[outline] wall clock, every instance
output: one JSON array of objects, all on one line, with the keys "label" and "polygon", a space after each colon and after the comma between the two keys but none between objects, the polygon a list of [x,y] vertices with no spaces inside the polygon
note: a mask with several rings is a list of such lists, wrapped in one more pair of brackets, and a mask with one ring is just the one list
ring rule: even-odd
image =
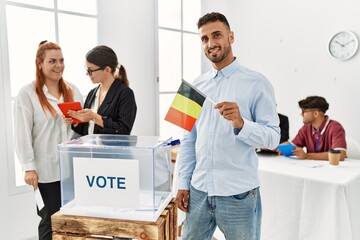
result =
[{"label": "wall clock", "polygon": [[336,59],[343,61],[347,60],[353,57],[356,53],[358,49],[358,39],[355,33],[348,31],[342,31],[337,33],[331,38],[331,39],[328,45],[328,48],[330,55]]}]

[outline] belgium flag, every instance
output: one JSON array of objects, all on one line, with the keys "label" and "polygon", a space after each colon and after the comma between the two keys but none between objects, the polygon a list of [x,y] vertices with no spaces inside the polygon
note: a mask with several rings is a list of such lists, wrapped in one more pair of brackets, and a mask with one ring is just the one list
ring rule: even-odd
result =
[{"label": "belgium flag", "polygon": [[206,98],[206,96],[186,81],[182,80],[182,82],[178,90],[165,118],[165,120],[174,124],[188,131],[191,131],[202,109],[203,104]]}]

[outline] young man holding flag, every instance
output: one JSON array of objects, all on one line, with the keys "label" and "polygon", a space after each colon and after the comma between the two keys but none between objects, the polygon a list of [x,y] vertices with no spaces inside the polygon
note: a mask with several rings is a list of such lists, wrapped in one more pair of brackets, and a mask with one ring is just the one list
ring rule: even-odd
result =
[{"label": "young man holding flag", "polygon": [[186,240],[211,239],[217,225],[228,240],[256,240],[260,239],[261,209],[261,202],[259,190],[258,167],[258,158],[254,147],[273,149],[277,147],[280,137],[279,119],[277,113],[273,87],[264,76],[240,65],[238,61],[233,55],[231,45],[234,41],[234,35],[225,16],[219,13],[214,12],[205,15],[198,20],[198,28],[205,55],[212,63],[212,70],[198,77],[193,83],[194,87],[206,95],[207,99],[203,103],[201,112],[190,132],[186,133],[182,142],[179,158],[179,190],[177,196],[178,208],[187,213],[184,225],[182,238]]}]

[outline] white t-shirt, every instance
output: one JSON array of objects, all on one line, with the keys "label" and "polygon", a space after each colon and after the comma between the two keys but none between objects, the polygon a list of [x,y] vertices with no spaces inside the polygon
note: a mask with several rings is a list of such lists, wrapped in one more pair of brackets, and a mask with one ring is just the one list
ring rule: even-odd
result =
[{"label": "white t-shirt", "polygon": [[[99,97],[100,87],[99,87],[96,92],[95,99],[91,105],[91,108],[90,109],[95,113],[97,113],[97,111],[99,107],[98,102],[99,104]],[[94,131],[95,124],[94,121],[89,121],[88,134],[88,135],[92,135]]]}]

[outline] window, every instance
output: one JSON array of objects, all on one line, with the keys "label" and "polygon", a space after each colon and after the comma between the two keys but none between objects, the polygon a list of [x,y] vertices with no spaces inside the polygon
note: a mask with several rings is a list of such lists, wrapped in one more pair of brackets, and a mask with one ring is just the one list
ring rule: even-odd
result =
[{"label": "window", "polygon": [[12,105],[19,90],[23,86],[29,83],[35,79],[35,56],[38,45],[41,41],[46,40],[59,43],[62,49],[65,61],[64,79],[75,84],[85,96],[92,87],[84,71],[85,60],[85,54],[92,48],[97,45],[97,9],[96,0],[14,0],[12,1],[5,1],[0,5],[1,9],[0,26],[4,34],[1,39],[1,62],[9,64],[7,65],[3,64],[4,96],[0,97],[6,104],[6,116],[9,116],[6,121],[8,128],[5,133],[9,141],[7,154],[9,162],[9,188],[11,193],[21,192],[24,189],[23,172],[14,152],[13,144],[12,117]]},{"label": "window", "polygon": [[164,120],[165,116],[180,85],[182,79],[191,82],[201,73],[201,43],[198,35],[197,22],[200,16],[201,1],[183,0],[176,0],[172,1],[164,0],[158,0],[158,77],[159,75],[158,88],[159,92],[158,105],[158,131],[160,136],[170,136],[174,138],[181,138],[183,131],[182,129]]}]

